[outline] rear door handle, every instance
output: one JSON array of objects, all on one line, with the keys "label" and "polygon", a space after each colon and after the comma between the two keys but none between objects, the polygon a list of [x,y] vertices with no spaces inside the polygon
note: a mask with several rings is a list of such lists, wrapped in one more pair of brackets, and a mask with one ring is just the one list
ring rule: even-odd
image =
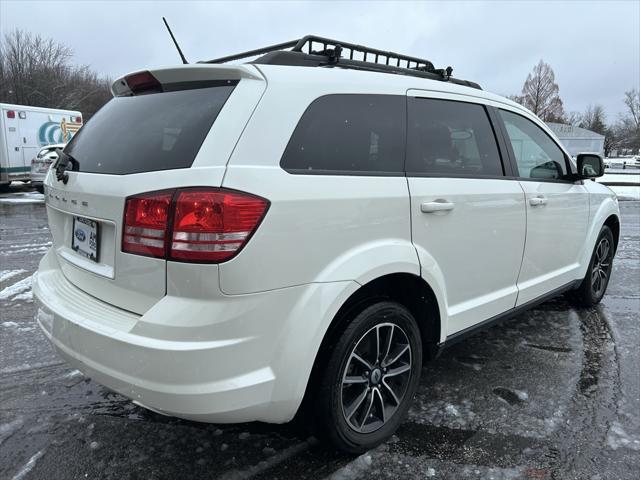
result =
[{"label": "rear door handle", "polygon": [[547,204],[547,200],[546,198],[542,196],[538,196],[530,199],[529,202],[531,206],[542,206]]},{"label": "rear door handle", "polygon": [[449,211],[454,209],[454,203],[443,201],[435,201],[433,202],[427,202],[421,204],[421,212],[426,213],[432,213],[442,211]]}]

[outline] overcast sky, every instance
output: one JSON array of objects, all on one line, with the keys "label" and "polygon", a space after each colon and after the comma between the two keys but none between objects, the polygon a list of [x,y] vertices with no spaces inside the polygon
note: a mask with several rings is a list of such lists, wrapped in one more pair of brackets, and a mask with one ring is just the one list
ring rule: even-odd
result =
[{"label": "overcast sky", "polygon": [[166,16],[189,62],[207,59],[297,38],[311,33],[430,59],[438,67],[453,66],[456,77],[477,81],[486,90],[505,95],[519,92],[526,77],[538,60],[543,59],[554,69],[566,111],[583,111],[588,104],[601,103],[612,121],[624,108],[622,101],[624,91],[640,86],[640,1],[587,1],[557,2],[546,1],[442,2],[305,2],[121,1],[48,1],[0,0],[0,28],[3,33],[19,28],[56,39],[74,49],[74,62],[91,65],[97,72],[113,77],[142,68],[178,63],[179,59],[160,17]]}]

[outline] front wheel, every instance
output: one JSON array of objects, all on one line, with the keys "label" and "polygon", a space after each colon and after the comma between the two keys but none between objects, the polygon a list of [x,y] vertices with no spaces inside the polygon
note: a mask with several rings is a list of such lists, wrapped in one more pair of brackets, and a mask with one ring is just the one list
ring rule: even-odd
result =
[{"label": "front wheel", "polygon": [[610,228],[607,225],[603,226],[599,235],[585,276],[580,285],[573,293],[572,297],[575,303],[580,306],[589,307],[595,305],[600,302],[606,291],[611,275],[615,246],[613,234]]},{"label": "front wheel", "polygon": [[316,393],[314,413],[320,434],[329,440],[340,449],[352,453],[360,453],[376,446],[391,436],[397,429],[407,412],[420,380],[422,357],[420,331],[412,314],[403,306],[397,303],[384,301],[370,306],[354,316],[328,353],[327,364],[319,379],[320,383]]}]

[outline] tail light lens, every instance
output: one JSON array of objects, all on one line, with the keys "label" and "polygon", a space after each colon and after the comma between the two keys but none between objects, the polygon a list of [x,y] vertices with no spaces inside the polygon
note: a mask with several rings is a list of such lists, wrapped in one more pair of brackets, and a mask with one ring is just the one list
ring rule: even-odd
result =
[{"label": "tail light lens", "polygon": [[140,195],[128,198],[126,202],[122,246],[124,252],[164,258],[166,254],[166,241],[173,191],[166,191]]},{"label": "tail light lens", "polygon": [[219,263],[230,259],[242,249],[257,228],[268,208],[269,202],[263,198],[244,193],[222,189],[204,188],[190,188],[161,192],[154,192],[129,198],[126,202],[124,231],[122,249],[127,252],[186,262]]}]

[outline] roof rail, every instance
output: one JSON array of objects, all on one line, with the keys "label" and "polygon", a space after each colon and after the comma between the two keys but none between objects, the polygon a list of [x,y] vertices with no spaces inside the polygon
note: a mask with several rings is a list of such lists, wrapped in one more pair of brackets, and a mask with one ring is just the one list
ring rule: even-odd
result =
[{"label": "roof rail", "polygon": [[[482,89],[477,83],[453,78],[451,75],[453,70],[450,66],[445,69],[436,69],[429,60],[406,55],[312,35],[308,35],[298,40],[294,40],[219,58],[197,63],[222,63],[262,55],[263,56],[249,63],[264,64],[327,67],[339,66],[343,68],[409,75],[449,82]],[[317,46],[322,48],[313,50]]]}]

